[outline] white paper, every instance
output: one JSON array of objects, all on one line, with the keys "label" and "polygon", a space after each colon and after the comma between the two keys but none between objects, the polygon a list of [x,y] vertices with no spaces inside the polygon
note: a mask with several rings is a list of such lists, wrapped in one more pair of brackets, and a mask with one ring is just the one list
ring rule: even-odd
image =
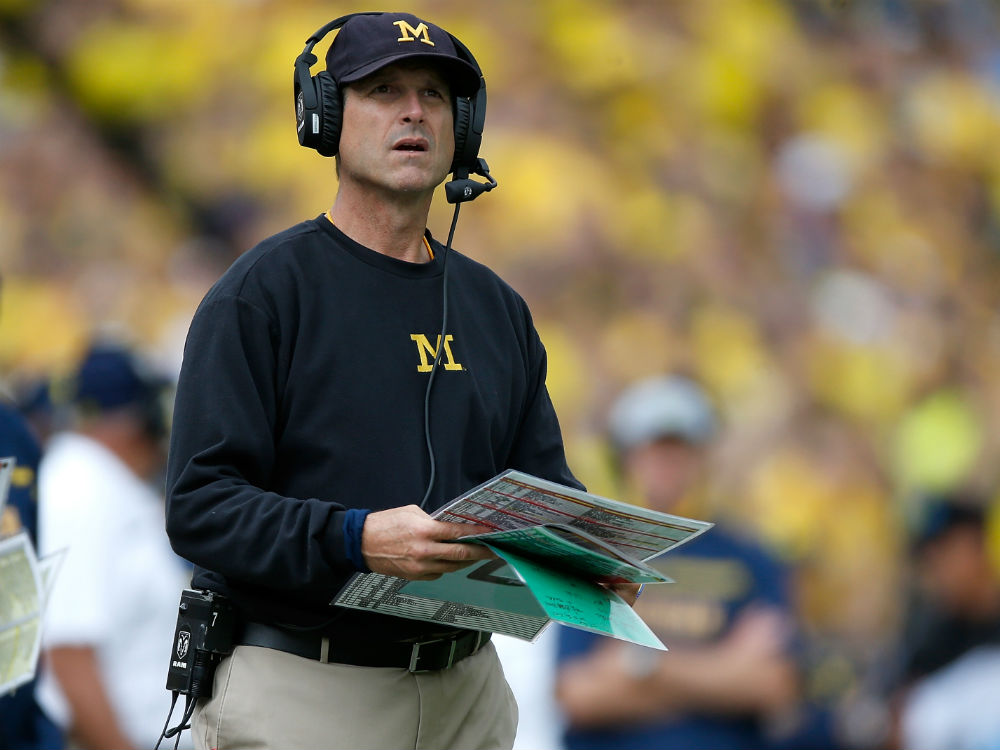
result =
[{"label": "white paper", "polygon": [[33,547],[25,531],[0,540],[0,695],[6,694],[34,677],[40,647],[41,631],[41,617],[44,599],[44,591],[38,563]]}]

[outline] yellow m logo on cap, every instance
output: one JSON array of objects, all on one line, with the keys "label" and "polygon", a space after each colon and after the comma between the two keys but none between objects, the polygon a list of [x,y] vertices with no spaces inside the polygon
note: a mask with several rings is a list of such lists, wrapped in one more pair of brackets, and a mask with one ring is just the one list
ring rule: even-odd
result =
[{"label": "yellow m logo on cap", "polygon": [[402,36],[397,39],[397,42],[406,42],[419,41],[431,46],[435,46],[429,37],[429,31],[427,25],[422,22],[415,28],[404,20],[399,20],[392,23],[399,27]]}]

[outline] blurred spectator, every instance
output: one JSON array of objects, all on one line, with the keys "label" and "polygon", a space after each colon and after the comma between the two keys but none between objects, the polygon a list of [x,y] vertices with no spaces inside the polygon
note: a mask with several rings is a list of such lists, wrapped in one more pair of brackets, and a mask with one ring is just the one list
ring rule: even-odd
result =
[{"label": "blurred spectator", "polygon": [[[16,463],[8,491],[7,502],[0,517],[0,538],[25,530],[37,550],[37,476],[42,450],[37,437],[22,412],[12,404],[0,399],[0,457],[13,457]],[[36,684],[33,680],[21,686],[12,694],[0,696],[0,750],[32,750],[46,748],[58,749],[63,746],[62,733],[38,706],[34,693]]]},{"label": "blurred spectator", "polygon": [[85,354],[70,384],[76,421],[72,430],[53,435],[40,468],[39,535],[42,554],[68,548],[45,615],[43,643],[48,660],[37,689],[39,701],[67,731],[74,748],[152,748],[166,719],[170,702],[165,686],[166,659],[172,639],[180,591],[186,583],[186,566],[171,552],[165,532],[162,497],[148,483],[163,470],[165,428],[163,403],[164,384],[143,371],[137,359],[124,347],[98,342]]},{"label": "blurred spectator", "polygon": [[[663,654],[576,630],[561,630],[558,697],[571,726],[565,738],[568,748],[750,748],[767,746],[769,727],[796,705],[800,687],[793,653],[793,618],[784,569],[759,546],[718,525],[654,563],[678,582],[648,587],[635,608],[671,650]],[[677,376],[648,379],[628,389],[612,407],[609,423],[611,439],[626,480],[635,483],[649,507],[660,511],[702,516],[706,509],[697,497],[704,489],[707,449],[716,429],[716,416],[701,386],[687,379]]]},{"label": "blurred spectator", "polygon": [[50,437],[58,429],[59,421],[51,397],[51,385],[48,377],[36,377],[18,384],[15,388],[17,408],[39,443],[44,447]]},{"label": "blurred spectator", "polygon": [[[37,474],[41,453],[39,445],[22,416],[10,405],[0,400],[0,457],[15,457],[16,464],[11,481],[7,504],[0,519],[0,537],[26,530],[37,549]],[[12,695],[0,696],[0,750],[56,749],[63,746],[62,734],[37,705],[34,694],[35,681],[20,686]]]},{"label": "blurred spectator", "polygon": [[907,698],[901,718],[901,746],[911,750],[938,750],[943,747],[952,750],[982,750],[1000,747],[1000,715],[997,711],[996,699],[1000,692],[1000,646],[990,645],[975,648],[952,663],[915,684]]},{"label": "blurred spectator", "polygon": [[988,550],[986,505],[977,498],[953,493],[929,499],[912,543],[918,590],[905,617],[891,697],[899,733],[889,744],[907,748],[1000,748],[1000,714],[996,709],[996,698],[1000,691],[1000,577]]}]

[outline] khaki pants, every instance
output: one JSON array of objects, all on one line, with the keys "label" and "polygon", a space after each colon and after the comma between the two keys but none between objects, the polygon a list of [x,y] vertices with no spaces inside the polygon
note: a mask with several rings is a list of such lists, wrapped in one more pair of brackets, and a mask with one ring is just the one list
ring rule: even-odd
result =
[{"label": "khaki pants", "polygon": [[492,643],[447,670],[414,674],[404,669],[362,667],[321,662],[262,647],[240,646],[217,667],[211,699],[199,701],[191,726],[196,750],[334,748],[399,750],[403,748],[507,750],[513,746],[517,722],[517,707]]}]

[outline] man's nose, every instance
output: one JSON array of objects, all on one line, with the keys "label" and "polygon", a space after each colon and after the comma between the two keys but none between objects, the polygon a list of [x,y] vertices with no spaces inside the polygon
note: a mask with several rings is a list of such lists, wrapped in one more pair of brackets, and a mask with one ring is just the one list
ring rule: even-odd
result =
[{"label": "man's nose", "polygon": [[424,104],[419,91],[414,90],[406,93],[403,98],[402,113],[402,120],[409,122],[419,122],[423,121],[425,114]]}]

